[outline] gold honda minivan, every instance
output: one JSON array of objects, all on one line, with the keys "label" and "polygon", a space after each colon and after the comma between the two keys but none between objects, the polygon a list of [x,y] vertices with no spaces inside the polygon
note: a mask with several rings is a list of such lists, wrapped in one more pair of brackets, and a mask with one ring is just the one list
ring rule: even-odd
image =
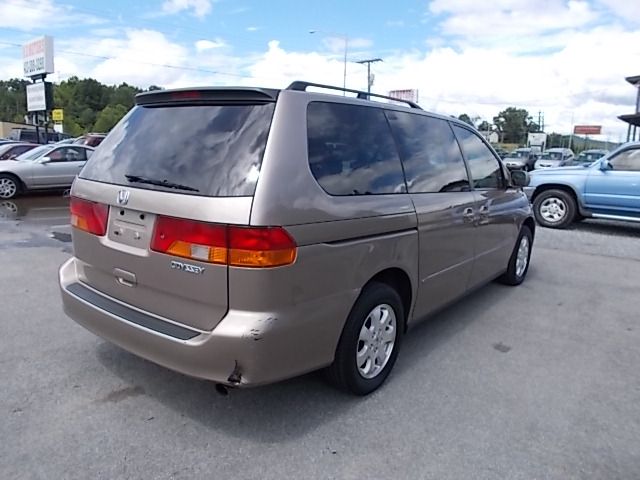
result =
[{"label": "gold honda minivan", "polygon": [[204,88],[156,91],[137,95],[136,105],[109,134],[73,183],[70,202],[74,256],[60,268],[59,279],[65,312],[85,328],[135,354],[179,372],[227,386],[241,387],[271,383],[324,367],[333,384],[362,396],[378,388],[391,372],[408,327],[493,279],[518,286],[527,274],[535,227],[528,199],[521,189],[529,182],[526,172],[507,172],[496,153],[473,128],[455,119],[425,112],[414,103],[366,93],[296,81],[286,89],[234,88]]}]

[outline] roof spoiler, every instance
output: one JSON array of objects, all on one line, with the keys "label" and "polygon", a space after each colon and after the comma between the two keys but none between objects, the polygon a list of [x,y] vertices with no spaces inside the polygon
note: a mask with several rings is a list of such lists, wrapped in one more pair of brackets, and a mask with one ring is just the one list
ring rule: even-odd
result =
[{"label": "roof spoiler", "polygon": [[191,88],[164,90],[157,90],[136,94],[135,101],[137,105],[147,105],[151,106],[170,105],[223,105],[227,104],[240,105],[251,105],[271,103],[276,102],[279,90],[271,89],[232,87],[200,87],[198,88]]}]

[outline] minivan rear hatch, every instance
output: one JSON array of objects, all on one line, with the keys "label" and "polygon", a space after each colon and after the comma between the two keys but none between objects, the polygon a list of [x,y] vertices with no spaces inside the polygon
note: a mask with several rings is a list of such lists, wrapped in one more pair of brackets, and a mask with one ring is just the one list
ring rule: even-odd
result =
[{"label": "minivan rear hatch", "polygon": [[97,149],[74,183],[71,200],[74,249],[79,277],[88,287],[146,313],[206,331],[213,329],[226,313],[228,306],[228,277],[225,244],[229,226],[249,225],[252,198],[259,175],[278,91],[251,89],[198,89],[151,92],[136,97],[137,105],[117,124]]}]

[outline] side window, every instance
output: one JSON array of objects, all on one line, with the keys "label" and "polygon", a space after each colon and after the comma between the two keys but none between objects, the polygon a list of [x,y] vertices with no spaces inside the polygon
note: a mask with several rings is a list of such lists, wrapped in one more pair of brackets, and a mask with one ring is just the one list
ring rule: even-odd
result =
[{"label": "side window", "polygon": [[409,193],[428,193],[468,191],[470,186],[467,173],[460,150],[450,126],[447,121],[421,115],[391,111],[387,111],[386,115],[389,119],[393,133],[396,138],[404,167]]},{"label": "side window", "polygon": [[22,130],[18,135],[18,139],[22,141],[33,142],[37,142],[36,130]]},{"label": "side window", "polygon": [[66,160],[66,148],[59,148],[52,151],[47,155],[49,158],[51,162],[65,162]]},{"label": "side window", "polygon": [[609,160],[613,170],[622,171],[640,171],[640,147],[635,149],[625,150]]},{"label": "side window", "polygon": [[499,162],[490,150],[478,136],[469,130],[460,126],[454,125],[453,127],[461,147],[470,170],[474,187],[480,189],[499,189],[504,188],[505,183],[501,166]]},{"label": "side window", "polygon": [[83,148],[69,148],[68,150],[67,157],[67,161],[86,161],[88,157],[87,156],[87,149]]},{"label": "side window", "polygon": [[49,156],[52,161],[59,162],[65,162],[86,161],[87,157],[86,154],[86,150],[83,148],[64,147],[53,151]]},{"label": "side window", "polygon": [[311,171],[322,188],[331,195],[357,195],[401,193],[406,191],[404,177],[398,153],[383,111],[378,108],[323,102],[311,102],[307,109],[308,154]]}]

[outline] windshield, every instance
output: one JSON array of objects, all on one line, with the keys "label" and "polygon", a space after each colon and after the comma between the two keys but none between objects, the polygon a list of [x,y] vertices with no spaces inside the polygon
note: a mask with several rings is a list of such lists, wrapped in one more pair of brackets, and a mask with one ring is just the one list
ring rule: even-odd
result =
[{"label": "windshield", "polygon": [[604,152],[583,152],[578,156],[578,160],[582,162],[592,162],[600,158],[604,155]]},{"label": "windshield", "polygon": [[0,144],[0,155],[3,154],[11,149],[16,144],[12,144],[10,143],[8,144]]},{"label": "windshield", "polygon": [[16,157],[16,160],[27,161],[32,161],[37,159],[52,150],[56,146],[50,145],[44,145],[35,148]]},{"label": "windshield", "polygon": [[80,174],[81,178],[120,185],[134,185],[138,188],[166,191],[171,191],[171,184],[189,187],[180,193],[195,195],[218,196],[248,196],[253,195],[258,177],[275,104],[261,105],[189,106],[135,107],[111,132],[101,144]]}]

